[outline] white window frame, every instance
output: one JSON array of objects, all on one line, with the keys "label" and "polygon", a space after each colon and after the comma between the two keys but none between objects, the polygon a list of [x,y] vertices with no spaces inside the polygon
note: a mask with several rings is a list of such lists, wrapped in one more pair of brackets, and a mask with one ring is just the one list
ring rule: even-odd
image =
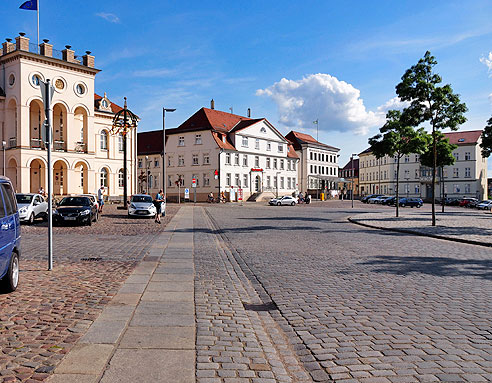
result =
[{"label": "white window frame", "polygon": [[184,147],[185,145],[185,140],[184,136],[179,136],[178,139],[178,147]]}]

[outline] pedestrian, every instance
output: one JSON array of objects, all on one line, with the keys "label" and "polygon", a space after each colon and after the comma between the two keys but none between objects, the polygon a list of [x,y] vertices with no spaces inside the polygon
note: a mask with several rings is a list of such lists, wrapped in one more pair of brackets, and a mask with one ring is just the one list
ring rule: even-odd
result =
[{"label": "pedestrian", "polygon": [[46,197],[46,193],[43,188],[42,186],[41,186],[38,191],[38,195],[39,193],[44,198]]},{"label": "pedestrian", "polygon": [[99,188],[97,193],[99,206],[99,213],[102,213],[104,202],[104,196],[105,188],[102,184],[100,188]]},{"label": "pedestrian", "polygon": [[154,199],[154,204],[156,208],[155,222],[161,224],[160,216],[161,212],[161,208],[162,204],[164,201],[163,191],[164,190],[160,189],[156,196],[155,201]]}]

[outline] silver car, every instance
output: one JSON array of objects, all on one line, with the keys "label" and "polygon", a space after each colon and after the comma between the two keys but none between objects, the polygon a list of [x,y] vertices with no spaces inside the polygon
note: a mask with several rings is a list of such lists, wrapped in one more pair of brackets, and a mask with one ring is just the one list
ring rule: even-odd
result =
[{"label": "silver car", "polygon": [[288,205],[295,206],[297,202],[297,199],[291,196],[283,196],[283,197],[271,199],[269,202],[270,205],[275,205],[279,206],[284,205]]},{"label": "silver car", "polygon": [[32,225],[36,218],[41,218],[46,221],[48,214],[48,204],[40,194],[36,194],[32,193],[26,194],[16,193],[16,198],[18,207],[20,222],[26,222]]},{"label": "silver car", "polygon": [[135,216],[150,217],[155,216],[156,212],[156,208],[150,195],[142,194],[136,194],[131,197],[130,204],[128,208],[128,216]]}]

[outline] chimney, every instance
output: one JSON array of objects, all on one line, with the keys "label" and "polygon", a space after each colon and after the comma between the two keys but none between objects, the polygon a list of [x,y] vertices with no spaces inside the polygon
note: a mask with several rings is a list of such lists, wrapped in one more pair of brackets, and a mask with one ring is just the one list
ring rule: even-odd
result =
[{"label": "chimney", "polygon": [[16,50],[29,51],[29,38],[25,37],[25,33],[21,32],[20,32],[18,37],[16,37]]},{"label": "chimney", "polygon": [[249,107],[247,110],[247,117],[250,118],[251,118],[251,110]]},{"label": "chimney", "polygon": [[94,68],[95,64],[95,60],[94,56],[91,55],[91,51],[87,51],[84,53],[86,53],[83,57],[83,65],[92,68]]},{"label": "chimney", "polygon": [[215,103],[213,98],[211,101],[211,109],[215,109]]},{"label": "chimney", "polygon": [[3,43],[2,47],[3,53],[4,55],[9,53],[15,51],[15,44],[12,43],[12,39],[8,38],[5,40],[7,41]]},{"label": "chimney", "polygon": [[44,39],[42,44],[40,44],[40,54],[47,57],[52,57],[53,49],[53,45],[51,44],[49,44],[49,40],[48,39]]},{"label": "chimney", "polygon": [[78,62],[75,60],[74,53],[76,53],[72,50],[70,45],[66,45],[65,48],[67,49],[62,50],[62,57],[64,61],[71,62]]}]

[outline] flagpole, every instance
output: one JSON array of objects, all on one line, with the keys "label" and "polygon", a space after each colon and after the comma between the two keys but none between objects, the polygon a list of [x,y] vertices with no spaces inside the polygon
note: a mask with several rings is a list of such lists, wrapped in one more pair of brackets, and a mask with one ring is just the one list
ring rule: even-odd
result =
[{"label": "flagpole", "polygon": [[38,55],[40,53],[39,50],[39,12],[40,0],[37,0],[37,51]]}]

